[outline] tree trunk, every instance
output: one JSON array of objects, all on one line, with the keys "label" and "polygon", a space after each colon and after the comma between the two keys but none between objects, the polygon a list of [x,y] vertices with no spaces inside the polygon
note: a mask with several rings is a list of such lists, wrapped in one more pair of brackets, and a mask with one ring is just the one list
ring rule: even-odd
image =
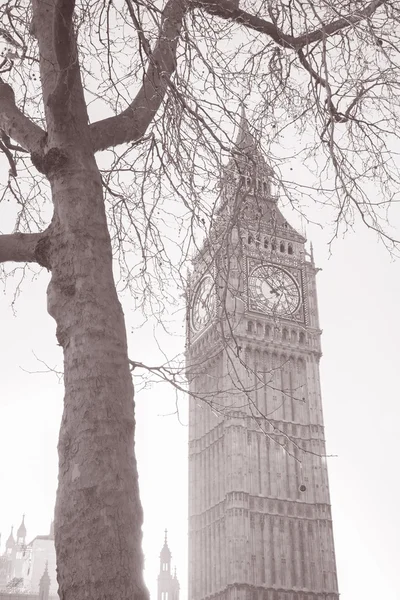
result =
[{"label": "tree trunk", "polygon": [[123,313],[116,292],[112,271],[112,255],[104,208],[100,177],[93,156],[77,151],[77,155],[67,161],[67,168],[62,168],[50,177],[55,210],[48,251],[52,274],[48,290],[48,310],[57,322],[57,338],[64,352],[65,392],[64,410],[59,441],[59,479],[55,518],[55,537],[60,600],[115,600],[148,598],[142,576],[143,560],[141,545],[142,510],[139,497],[136,462],[134,452],[134,415],[133,386],[128,364],[126,334]]}]

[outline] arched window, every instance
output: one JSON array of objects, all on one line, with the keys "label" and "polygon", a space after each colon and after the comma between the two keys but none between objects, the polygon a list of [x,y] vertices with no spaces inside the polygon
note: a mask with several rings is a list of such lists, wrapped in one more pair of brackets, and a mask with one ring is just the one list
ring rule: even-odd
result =
[{"label": "arched window", "polygon": [[288,246],[288,254],[291,255],[293,254],[293,248],[292,244],[289,243]]},{"label": "arched window", "polygon": [[253,238],[252,234],[248,234],[248,245],[251,245],[253,242]]},{"label": "arched window", "polygon": [[241,187],[244,187],[245,185],[245,178],[243,174],[240,178],[240,183]]},{"label": "arched window", "polygon": [[263,190],[266,195],[268,192],[268,187],[266,182],[264,180],[263,185]]},{"label": "arched window", "polygon": [[269,325],[265,325],[265,337],[269,338],[271,334],[271,329]]},{"label": "arched window", "polygon": [[268,238],[266,237],[265,236],[263,244],[265,249],[269,248],[268,247]]},{"label": "arched window", "polygon": [[287,329],[283,329],[282,335],[282,339],[283,341],[287,341],[288,337],[288,333]]},{"label": "arched window", "polygon": [[253,333],[254,328],[253,327],[253,323],[252,321],[248,321],[247,324],[247,329],[248,333]]},{"label": "arched window", "polygon": [[261,324],[262,323],[257,323],[256,327],[257,329],[257,335],[261,336],[263,332],[263,328]]},{"label": "arched window", "polygon": [[251,185],[251,181],[250,177],[247,177],[247,187],[251,188],[250,187]]},{"label": "arched window", "polygon": [[280,245],[280,252],[283,253],[285,252],[285,246],[283,242],[281,242]]},{"label": "arched window", "polygon": [[273,242],[271,244],[271,249],[272,251],[276,251],[276,244],[277,243]]},{"label": "arched window", "polygon": [[305,336],[304,332],[300,332],[299,337],[299,343],[302,345],[304,345],[305,341]]}]

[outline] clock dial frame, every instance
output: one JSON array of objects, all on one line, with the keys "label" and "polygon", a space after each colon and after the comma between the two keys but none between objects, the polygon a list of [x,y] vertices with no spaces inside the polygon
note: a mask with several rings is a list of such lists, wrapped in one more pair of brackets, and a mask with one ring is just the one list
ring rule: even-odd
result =
[{"label": "clock dial frame", "polygon": [[301,303],[301,294],[299,285],[292,274],[284,268],[273,264],[267,264],[265,265],[259,265],[252,269],[248,279],[249,308],[266,314],[284,318],[292,318],[299,310]]},{"label": "clock dial frame", "polygon": [[214,313],[215,305],[215,291],[214,282],[211,276],[204,276],[197,286],[194,296],[192,307],[191,321],[193,330],[197,332],[201,331],[211,319]]}]

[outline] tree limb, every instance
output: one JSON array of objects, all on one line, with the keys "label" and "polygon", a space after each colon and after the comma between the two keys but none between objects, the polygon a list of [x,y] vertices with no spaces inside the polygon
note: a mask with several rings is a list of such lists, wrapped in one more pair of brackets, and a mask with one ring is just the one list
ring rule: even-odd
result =
[{"label": "tree limb", "polygon": [[176,51],[184,15],[187,9],[187,3],[183,0],[168,0],[162,14],[162,19],[158,40],[152,53],[142,87],[129,107],[118,115],[93,123],[90,128],[93,147],[95,152],[120,144],[138,140],[144,135],[149,125],[161,104],[167,90],[167,82],[176,68]]},{"label": "tree limb", "polygon": [[10,168],[9,174],[13,176],[14,177],[18,176],[17,175],[17,171],[15,161],[9,148],[1,141],[0,142],[0,151],[2,151],[5,155],[8,161]]},{"label": "tree limb", "polygon": [[93,123],[90,127],[93,148],[95,152],[124,143],[136,141],[143,136],[157,111],[166,93],[167,83],[176,68],[176,51],[184,15],[187,10],[199,9],[218,17],[236,22],[248,28],[265,34],[282,47],[298,51],[309,44],[314,43],[333,35],[346,28],[352,26],[369,17],[382,5],[389,0],[372,0],[364,8],[320,27],[313,31],[297,36],[287,35],[274,24],[239,8],[234,0],[168,0],[163,11],[161,26],[157,42],[153,52],[150,51],[147,41],[143,39],[131,3],[127,0],[128,9],[141,38],[142,44],[149,59],[149,63],[142,87],[134,100],[126,110],[115,116]]},{"label": "tree limb", "polygon": [[331,36],[348,27],[356,24],[369,17],[376,11],[378,7],[388,2],[388,0],[371,0],[364,9],[349,14],[328,24],[322,24],[319,28],[296,37],[296,36],[287,35],[274,24],[259,17],[238,8],[233,0],[201,0],[196,3],[197,8],[203,9],[207,13],[217,16],[223,19],[235,21],[246,27],[267,35],[271,38],[279,45],[283,47],[297,50],[313,43],[321,41],[324,38]]},{"label": "tree limb", "polygon": [[16,105],[14,93],[11,87],[0,79],[0,130],[2,130],[11,138],[20,144],[23,148],[32,152],[40,150],[44,144],[46,137],[46,132],[33,122],[20,111]]},{"label": "tree limb", "polygon": [[20,233],[6,234],[0,235],[0,263],[11,261],[14,262],[35,262],[49,268],[48,262],[44,257],[43,249],[48,240],[48,231],[38,233],[29,233],[31,234]]}]

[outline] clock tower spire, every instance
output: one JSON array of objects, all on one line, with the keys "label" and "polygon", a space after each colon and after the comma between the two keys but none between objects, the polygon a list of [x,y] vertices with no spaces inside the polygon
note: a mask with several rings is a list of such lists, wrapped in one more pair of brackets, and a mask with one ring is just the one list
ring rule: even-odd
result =
[{"label": "clock tower spire", "polygon": [[305,250],[305,238],[294,229],[283,215],[272,192],[273,171],[265,159],[243,114],[231,157],[222,174],[222,199],[215,224],[209,238],[195,258],[188,291],[187,373],[191,395],[189,421],[189,597],[193,600],[249,600],[338,600],[337,584],[319,376],[320,341],[314,261]]}]

